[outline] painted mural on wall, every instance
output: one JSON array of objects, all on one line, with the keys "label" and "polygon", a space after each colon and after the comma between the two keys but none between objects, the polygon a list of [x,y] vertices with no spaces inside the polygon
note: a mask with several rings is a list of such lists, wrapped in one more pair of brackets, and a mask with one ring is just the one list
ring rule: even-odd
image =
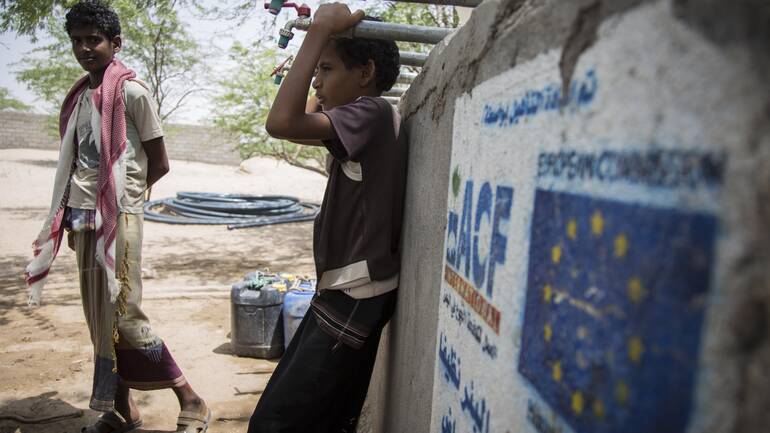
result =
[{"label": "painted mural on wall", "polygon": [[518,369],[546,402],[579,432],[622,432],[683,431],[690,411],[706,291],[708,287],[716,222],[712,216],[669,209],[629,204],[560,192],[537,190],[532,221],[549,221],[532,227],[525,307]]},{"label": "painted mural on wall", "polygon": [[[719,230],[717,204],[729,155],[712,138],[708,119],[720,121],[717,111],[692,112],[694,106],[716,102],[721,95],[691,97],[685,92],[692,68],[683,68],[677,79],[665,84],[655,80],[661,65],[698,65],[700,70],[719,60],[704,47],[684,56],[662,42],[660,51],[645,58],[628,55],[640,42],[629,35],[652,31],[663,14],[659,6],[648,6],[626,15],[623,34],[617,33],[618,25],[601,28],[598,43],[581,56],[567,94],[563,94],[557,49],[483,83],[456,101],[437,349],[432,422],[432,432],[449,433],[575,432],[580,433],[638,432],[685,433],[698,406],[698,375],[705,322],[713,288]],[[669,95],[685,95],[679,102]]]}]

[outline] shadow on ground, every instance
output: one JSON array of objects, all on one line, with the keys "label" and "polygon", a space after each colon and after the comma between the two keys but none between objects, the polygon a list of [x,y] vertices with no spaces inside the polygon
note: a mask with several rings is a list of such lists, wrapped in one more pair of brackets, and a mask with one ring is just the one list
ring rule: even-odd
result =
[{"label": "shadow on ground", "polygon": [[[0,207],[0,212],[9,216],[14,219],[40,221],[40,226],[42,227],[44,221],[48,214],[49,209],[45,207]],[[31,244],[34,239],[30,239],[29,241],[31,246]],[[30,245],[30,254],[33,251]]]},{"label": "shadow on ground", "polygon": [[[207,258],[205,252],[190,252],[178,254],[165,254],[161,259],[152,262],[152,266],[160,277],[175,275],[180,275],[198,280],[199,284],[210,284],[214,283],[228,285],[242,277],[245,270],[269,268],[271,263],[257,260],[247,254],[232,254],[229,260],[223,261],[221,257]],[[246,262],[250,266],[243,266]]]},{"label": "shadow on ground", "polygon": [[[35,396],[12,401],[0,407],[0,433],[43,433],[80,432],[82,428],[96,422],[101,413],[88,409],[84,410],[77,408],[56,397],[57,392],[53,391]],[[139,433],[167,433],[175,430],[157,430],[140,428],[132,431]]]},{"label": "shadow on ground", "polygon": [[[35,325],[43,329],[53,329],[53,325],[50,319],[39,312],[37,308],[28,308],[27,303],[28,295],[23,272],[29,258],[21,255],[0,256],[0,326],[10,323],[9,315],[15,310],[33,320]],[[47,304],[64,305],[78,305],[81,301],[78,293],[59,295],[45,299]]]},{"label": "shadow on ground", "polygon": [[[0,257],[0,326],[10,323],[9,315],[12,309],[20,307],[24,305],[24,295],[26,292],[26,287],[24,279],[24,268],[27,258],[19,255],[8,256]],[[37,324],[41,326],[46,326],[45,319],[41,317]]]},{"label": "shadow on ground", "polygon": [[56,397],[57,392],[53,391],[9,402],[0,407],[0,433],[32,433],[55,432],[79,432],[81,428],[96,419],[98,414],[92,411],[79,409]]},{"label": "shadow on ground", "polygon": [[37,167],[50,168],[56,168],[59,160],[55,160],[51,159],[49,160],[31,159],[20,159],[12,162],[29,165]]},{"label": "shadow on ground", "polygon": [[213,353],[224,355],[228,355],[235,356],[232,346],[230,342],[226,342],[217,347],[213,349]]},{"label": "shadow on ground", "polygon": [[[312,263],[312,237],[307,235],[312,232],[312,226],[308,223],[291,223],[239,230],[232,238],[232,244],[218,247],[218,251],[212,251],[212,243],[204,239],[187,237],[183,240],[167,238],[152,240],[156,244],[169,244],[176,242],[185,246],[177,251],[166,253],[145,262],[156,270],[160,278],[169,275],[183,275],[202,284],[221,284],[228,285],[242,278],[246,271],[258,269],[293,272],[297,263],[306,262]],[[148,249],[153,247],[146,241],[143,248]],[[223,225],[222,230],[227,231]]]}]

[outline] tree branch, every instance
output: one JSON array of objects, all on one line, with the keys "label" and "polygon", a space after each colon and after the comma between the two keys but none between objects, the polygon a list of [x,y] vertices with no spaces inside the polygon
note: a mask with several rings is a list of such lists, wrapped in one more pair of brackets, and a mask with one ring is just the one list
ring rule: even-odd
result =
[{"label": "tree branch", "polygon": [[167,118],[175,111],[182,106],[183,100],[188,96],[193,93],[205,90],[203,89],[191,89],[184,93],[177,101],[173,108],[160,117],[164,122],[166,118]]},{"label": "tree branch", "polygon": [[329,177],[325,170],[312,165],[305,164],[298,160],[294,160],[283,158],[284,161],[293,166],[309,170],[322,175],[325,177]]}]

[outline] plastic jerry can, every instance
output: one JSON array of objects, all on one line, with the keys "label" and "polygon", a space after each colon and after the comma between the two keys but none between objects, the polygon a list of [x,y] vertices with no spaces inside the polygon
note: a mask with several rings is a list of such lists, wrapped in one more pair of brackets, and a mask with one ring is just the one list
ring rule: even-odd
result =
[{"label": "plastic jerry can", "polygon": [[246,288],[241,284],[234,284],[231,291],[231,344],[236,355],[241,356],[269,359],[278,358],[283,352],[284,348],[283,329],[281,317],[284,298],[284,293],[266,286],[261,290],[253,290]]},{"label": "plastic jerry can", "polygon": [[303,318],[308,310],[315,291],[307,290],[300,290],[292,289],[287,292],[284,299],[283,310],[283,330],[285,347],[288,347]]}]

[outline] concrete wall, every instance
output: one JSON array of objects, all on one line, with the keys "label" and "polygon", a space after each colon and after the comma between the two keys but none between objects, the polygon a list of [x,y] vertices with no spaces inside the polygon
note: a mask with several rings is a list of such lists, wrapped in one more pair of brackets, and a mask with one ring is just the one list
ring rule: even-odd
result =
[{"label": "concrete wall", "polygon": [[58,149],[59,144],[49,131],[55,131],[55,127],[53,123],[49,123],[49,116],[44,115],[12,111],[0,111],[0,148],[23,148],[46,149]]},{"label": "concrete wall", "polygon": [[171,159],[203,162],[218,164],[237,165],[241,162],[236,139],[230,137],[222,130],[212,127],[204,126],[172,124],[164,127],[167,137],[166,143],[169,156]]},{"label": "concrete wall", "polygon": [[452,39],[436,49],[400,105],[411,142],[399,306],[383,342],[368,402],[368,429],[390,433],[441,432],[764,432],[770,424],[770,271],[770,82],[770,9],[755,1],[486,0]]},{"label": "concrete wall", "polygon": [[[164,126],[166,135],[165,142],[168,154],[171,159],[220,164],[238,165],[240,161],[236,140],[229,137],[222,131],[215,128],[204,126],[171,124]],[[55,126],[49,116],[45,115],[12,111],[0,111],[0,148],[24,148],[47,149],[55,150],[59,148],[59,142],[55,135]]]}]

